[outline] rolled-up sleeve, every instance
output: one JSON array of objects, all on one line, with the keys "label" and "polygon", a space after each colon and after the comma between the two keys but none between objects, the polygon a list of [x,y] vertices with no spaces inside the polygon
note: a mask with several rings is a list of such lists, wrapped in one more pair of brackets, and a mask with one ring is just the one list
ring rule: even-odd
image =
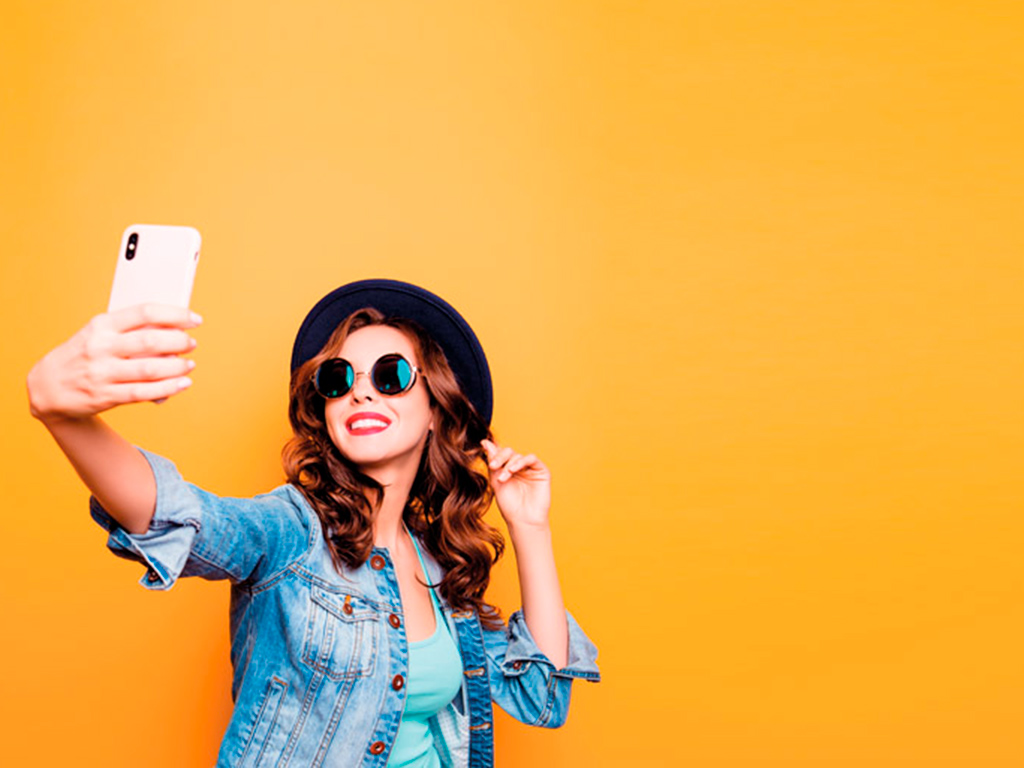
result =
[{"label": "rolled-up sleeve", "polygon": [[237,583],[248,581],[257,583],[282,570],[308,550],[318,527],[306,502],[295,487],[283,486],[270,493],[250,498],[219,497],[183,480],[175,465],[165,458],[140,449],[153,470],[157,489],[156,509],[148,530],[140,534],[129,533],[116,522],[94,497],[90,498],[90,514],[108,533],[107,546],[117,556],[143,563],[148,570],[139,582],[148,589],[168,590],[180,576],[198,576],[208,579],[227,579]]},{"label": "rolled-up sleeve", "polygon": [[596,663],[597,649],[570,613],[566,613],[569,637],[568,660],[566,665],[559,669],[543,654],[532,637],[521,611],[513,613],[504,630],[484,631],[485,648],[488,658],[488,672],[492,698],[501,708],[520,721],[532,725],[552,728],[561,726],[567,718],[573,679],[581,679],[594,682],[600,681],[600,673]]}]

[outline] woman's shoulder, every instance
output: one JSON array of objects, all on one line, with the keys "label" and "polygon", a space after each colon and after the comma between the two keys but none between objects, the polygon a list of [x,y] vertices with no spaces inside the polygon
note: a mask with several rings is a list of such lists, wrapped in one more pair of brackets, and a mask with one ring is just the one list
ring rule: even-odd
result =
[{"label": "woman's shoulder", "polygon": [[286,514],[305,528],[319,532],[320,528],[320,522],[319,517],[299,487],[289,483],[284,483],[264,493],[258,494],[252,497],[251,501],[258,509],[262,508],[268,511],[273,508],[278,514]]}]

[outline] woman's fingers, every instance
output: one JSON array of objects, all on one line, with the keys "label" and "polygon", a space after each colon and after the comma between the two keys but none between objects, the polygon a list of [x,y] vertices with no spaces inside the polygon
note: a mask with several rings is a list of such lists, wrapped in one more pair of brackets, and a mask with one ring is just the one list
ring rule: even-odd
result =
[{"label": "woman's fingers", "polygon": [[538,463],[536,456],[532,454],[526,456],[516,453],[511,447],[501,447],[491,443],[491,447],[488,451],[489,456],[488,465],[492,471],[496,471],[496,476],[499,481],[507,481],[512,475],[533,464]]},{"label": "woman's fingers", "polygon": [[192,385],[187,375],[195,364],[178,356],[192,351],[197,344],[186,331],[199,325],[201,319],[189,310],[169,305],[145,304],[96,316],[68,341],[48,353],[29,373],[28,383],[31,413],[42,420],[94,415],[117,405],[134,402],[165,399]]},{"label": "woman's fingers", "polygon": [[506,447],[504,448],[499,448],[489,459],[488,465],[492,469],[498,469],[505,465],[516,453],[510,448]]},{"label": "woman's fingers", "polygon": [[90,326],[90,336],[100,348],[107,347],[108,352],[119,357],[139,357],[184,354],[195,348],[197,342],[184,330],[197,327],[202,319],[196,314],[184,308],[171,305],[148,303],[126,308],[94,318]]},{"label": "woman's fingers", "polygon": [[197,341],[182,330],[158,328],[147,328],[120,333],[112,337],[109,350],[112,355],[123,358],[149,357],[182,354],[190,352],[196,347]]},{"label": "woman's fingers", "polygon": [[110,329],[116,332],[123,332],[150,326],[181,328],[194,328],[201,324],[202,318],[197,314],[179,306],[153,303],[145,303],[126,308],[101,316],[96,319],[109,324]]},{"label": "woman's fingers", "polygon": [[192,380],[186,375],[195,367],[192,361],[176,357],[159,358],[113,359],[90,367],[83,371],[81,376],[69,383],[67,396],[78,402],[77,409],[99,412],[116,406],[135,402],[164,399],[178,393],[192,384]]},{"label": "woman's fingers", "polygon": [[514,475],[525,470],[535,470],[542,473],[547,471],[545,466],[534,454],[522,455],[515,452],[512,448],[499,446],[485,439],[482,444],[488,455],[488,466],[493,472],[496,479],[500,482],[504,482],[508,480]]},{"label": "woman's fingers", "polygon": [[498,477],[499,480],[503,482],[509,480],[513,475],[524,473],[524,477],[533,477],[540,473],[546,472],[546,468],[543,464],[535,455],[531,454],[524,456],[516,454],[505,465]]},{"label": "woman's fingers", "polygon": [[150,357],[111,361],[109,371],[109,381],[114,384],[136,382],[160,381],[184,376],[194,369],[195,365],[194,361],[174,356]]},{"label": "woman's fingers", "polygon": [[539,461],[535,455],[531,454],[526,456],[516,455],[505,467],[506,472],[511,473],[515,473],[520,471],[523,469],[539,463]]},{"label": "woman's fingers", "polygon": [[191,386],[192,380],[188,377],[178,377],[154,382],[135,382],[110,385],[109,390],[109,407],[116,405],[148,401],[163,401]]}]

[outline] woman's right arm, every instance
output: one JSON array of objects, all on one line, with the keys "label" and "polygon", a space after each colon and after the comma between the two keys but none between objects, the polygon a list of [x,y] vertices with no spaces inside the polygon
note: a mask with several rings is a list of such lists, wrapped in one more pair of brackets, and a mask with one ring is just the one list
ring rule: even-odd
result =
[{"label": "woman's right arm", "polygon": [[143,455],[99,418],[99,413],[122,404],[146,401],[163,401],[191,385],[188,376],[195,363],[180,356],[193,350],[197,343],[185,330],[197,327],[202,320],[189,310],[168,305],[144,304],[95,317],[68,341],[51,351],[29,373],[27,383],[31,414],[44,424],[100,504],[130,533],[144,533],[148,528],[156,506],[156,484],[152,470]]}]

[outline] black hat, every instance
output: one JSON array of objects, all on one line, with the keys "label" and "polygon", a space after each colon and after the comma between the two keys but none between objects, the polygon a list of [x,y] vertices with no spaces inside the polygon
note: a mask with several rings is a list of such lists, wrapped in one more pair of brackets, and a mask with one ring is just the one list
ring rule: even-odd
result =
[{"label": "black hat", "polygon": [[387,279],[370,279],[343,285],[322,298],[306,316],[295,339],[291,360],[291,372],[320,352],[339,324],[356,310],[372,306],[388,317],[404,318],[417,322],[441,348],[464,393],[486,424],[490,424],[493,406],[493,392],[489,368],[482,346],[466,321],[453,307],[436,295],[413,284]]}]

